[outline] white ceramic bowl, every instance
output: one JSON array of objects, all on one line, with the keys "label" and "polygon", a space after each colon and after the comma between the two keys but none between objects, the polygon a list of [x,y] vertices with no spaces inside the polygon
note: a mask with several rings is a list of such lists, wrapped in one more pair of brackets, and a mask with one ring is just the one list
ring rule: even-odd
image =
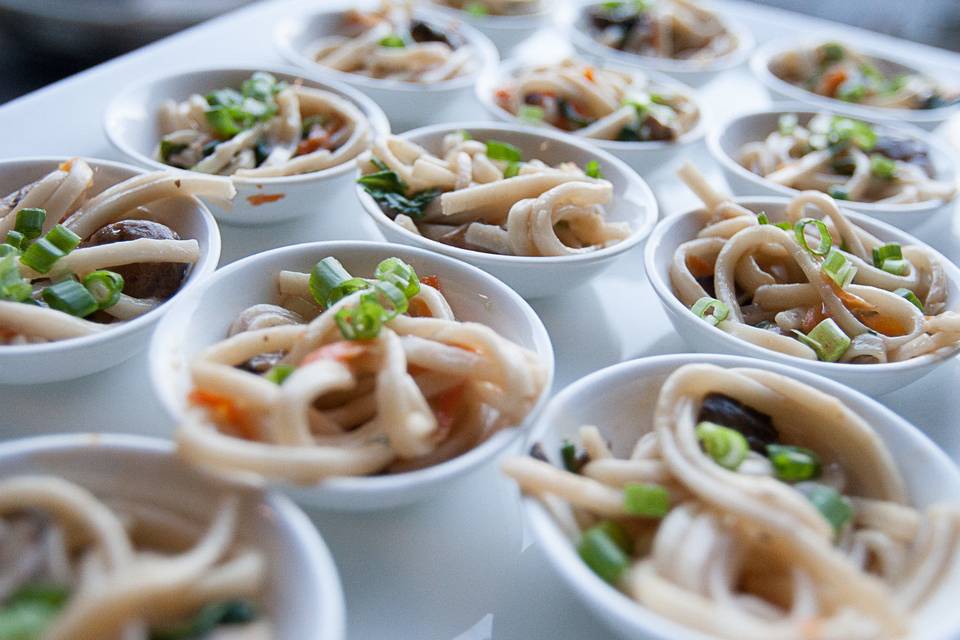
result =
[{"label": "white ceramic bowl", "polygon": [[[885,120],[916,125],[931,131],[960,109],[960,104],[925,110],[876,107],[861,105],[819,95],[781,79],[771,72],[770,65],[773,60],[788,51],[815,47],[828,40],[822,38],[815,40],[804,37],[797,39],[775,39],[758,48],[750,59],[750,67],[754,75],[767,89],[774,100],[800,100],[820,110],[835,111],[866,120]],[[941,77],[945,78],[955,76],[958,69],[944,70],[938,74],[928,70],[923,62],[890,55],[887,51],[880,51],[855,39],[849,40],[850,32],[846,31],[837,41],[847,43],[852,48],[869,57],[898,65],[905,71],[917,71],[941,81]]]},{"label": "white ceramic bowl", "polygon": [[[804,125],[818,112],[802,105],[786,105],[778,104],[773,107],[754,111],[736,116],[711,132],[708,137],[708,149],[723,171],[726,180],[735,195],[760,195],[793,196],[800,192],[795,189],[777,184],[747,169],[738,162],[741,148],[745,143],[762,141],[777,128],[780,116],[784,114],[797,114],[800,124]],[[845,201],[843,206],[908,231],[940,222],[950,217],[956,206],[956,197],[946,202],[939,200],[907,204],[882,204]],[[928,149],[936,180],[956,184],[958,177],[956,156],[934,136],[914,127],[898,127],[875,121],[868,121],[880,130],[918,141]]]},{"label": "white ceramic bowl", "polygon": [[[654,86],[662,86],[684,96],[693,102],[699,111],[699,118],[694,128],[680,136],[677,141],[658,141],[636,142],[594,139],[572,136],[575,140],[585,140],[621,159],[642,175],[664,167],[682,153],[688,153],[703,140],[708,128],[708,113],[703,103],[692,89],[664,75],[618,64],[608,64],[604,66],[640,76],[645,75]],[[563,134],[567,133],[547,125],[530,125],[497,104],[494,96],[497,89],[516,76],[524,69],[534,65],[523,59],[512,59],[501,64],[496,74],[490,74],[479,79],[476,85],[476,97],[488,114],[498,121],[519,124],[534,130],[546,130]]]},{"label": "white ceramic bowl", "polygon": [[[645,249],[645,267],[648,278],[675,329],[694,350],[707,353],[723,353],[749,357],[758,363],[763,360],[778,362],[797,370],[808,370],[871,395],[878,395],[896,390],[920,379],[956,353],[960,347],[941,351],[900,362],[866,365],[812,361],[766,349],[735,337],[696,317],[674,294],[669,275],[669,268],[675,253],[680,244],[694,238],[710,217],[704,209],[697,209],[663,219],[653,231]],[[905,245],[922,243],[913,237],[891,226],[854,212],[844,211],[845,215],[856,225],[886,242],[895,242]],[[772,222],[785,221],[786,198],[736,198],[736,202],[755,212],[765,211]],[[945,270],[948,282],[948,309],[960,310],[960,269],[940,254],[935,253]]]},{"label": "white ceramic bowl", "polygon": [[[946,455],[913,426],[874,400],[833,381],[788,366],[748,358],[703,354],[676,354],[633,360],[598,371],[570,385],[552,400],[530,434],[528,443],[541,442],[548,454],[558,451],[564,438],[575,438],[578,428],[586,423],[596,425],[615,451],[627,452],[640,434],[650,431],[655,403],[662,383],[671,372],[686,364],[705,363],[727,368],[746,367],[771,371],[794,379],[835,397],[867,421],[885,443],[904,477],[911,503],[921,507],[941,501],[956,502],[960,491],[960,473]],[[658,640],[707,640],[711,638],[646,609],[599,578],[579,557],[574,546],[536,499],[524,498],[524,510],[535,540],[558,575],[598,618],[598,624],[604,624],[623,638]],[[960,612],[940,597],[940,608],[927,619],[938,619],[937,628],[924,630],[923,640],[948,640],[960,633]],[[960,590],[959,579],[943,590]]]},{"label": "white ceramic bowl", "polygon": [[543,11],[525,15],[496,15],[476,16],[465,11],[446,6],[435,1],[429,4],[430,8],[436,12],[465,22],[490,39],[502,55],[508,53],[519,44],[530,37],[540,29],[548,27],[552,22],[552,14],[550,10],[550,0],[545,0]]},{"label": "white ceramic bowl", "polygon": [[[215,270],[220,257],[221,241],[218,227],[207,207],[195,198],[177,198],[152,204],[150,208],[156,220],[163,223],[178,233],[182,239],[196,239],[200,248],[200,259],[190,270],[178,293],[151,312],[93,335],[46,343],[11,346],[0,346],[0,384],[25,384],[44,383],[73,379],[107,369],[127,360],[146,346],[148,336],[174,300],[191,290]],[[39,157],[7,160],[0,160],[0,193],[7,194],[44,176],[70,158],[63,157]],[[103,160],[84,158],[94,171],[93,184],[90,193],[96,194],[110,186],[144,172],[141,168]]]},{"label": "white ceramic bowl", "polygon": [[[159,107],[168,99],[183,100],[194,94],[205,95],[214,89],[238,86],[256,71],[266,71],[287,82],[300,81],[306,86],[331,92],[349,101],[362,111],[369,121],[376,136],[390,133],[389,124],[382,110],[366,96],[336,81],[312,78],[308,72],[292,68],[232,66],[186,70],[152,78],[124,90],[111,101],[104,114],[104,126],[107,137],[118,150],[134,162],[156,169],[177,170],[154,158],[161,136],[159,125]],[[250,178],[230,177],[238,191],[231,207],[224,208],[220,203],[210,203],[215,215],[223,223],[237,225],[258,225],[274,223],[308,215],[319,215],[351,205],[346,199],[356,166],[354,161],[350,161],[321,171],[291,176]]]},{"label": "white ceramic bowl", "polygon": [[314,526],[298,508],[283,496],[233,486],[192,469],[174,455],[174,445],[162,440],[128,435],[92,433],[48,436],[9,441],[0,444],[0,478],[21,474],[51,474],[75,482],[99,494],[147,503],[178,512],[206,523],[219,497],[227,491],[239,491],[244,494],[238,524],[241,540],[265,554],[268,573],[265,606],[278,640],[297,640],[308,637],[319,640],[340,640],[345,637],[345,607],[338,574],[329,552]]},{"label": "white ceramic bowl", "polygon": [[587,20],[586,9],[591,5],[600,4],[600,0],[576,0],[576,9],[571,21],[567,26],[567,35],[576,50],[584,55],[664,73],[690,86],[697,87],[702,86],[721,73],[735,68],[745,62],[753,49],[755,44],[753,36],[745,26],[722,15],[722,9],[706,3],[701,3],[719,15],[727,30],[737,38],[737,47],[732,51],[722,56],[706,60],[684,60],[641,55],[622,51],[603,45],[592,37]]},{"label": "white ceramic bowl", "polygon": [[505,285],[475,267],[420,249],[379,243],[350,241],[302,244],[272,250],[237,261],[213,274],[206,287],[197,290],[172,310],[172,316],[154,335],[150,353],[151,379],[161,401],[174,420],[184,412],[186,396],[190,388],[189,363],[198,351],[225,338],[229,325],[240,311],[253,305],[277,299],[275,275],[284,269],[308,272],[316,262],[327,256],[335,256],[351,274],[370,275],[381,260],[395,255],[412,265],[419,275],[438,275],[447,299],[458,318],[487,325],[505,337],[538,354],[549,374],[542,396],[521,426],[501,431],[477,447],[449,461],[420,470],[400,474],[335,478],[307,487],[283,486],[297,501],[314,507],[347,510],[371,510],[407,504],[428,498],[495,457],[536,419],[549,394],[554,368],[553,351],[547,331],[531,307]]},{"label": "white ceramic bowl", "polygon": [[363,206],[388,241],[421,247],[462,260],[480,268],[505,282],[524,298],[548,296],[571,289],[593,278],[645,238],[656,221],[658,209],[656,200],[648,184],[622,161],[589,143],[565,134],[511,124],[481,123],[439,124],[406,132],[402,136],[434,152],[440,152],[444,135],[465,129],[479,140],[495,139],[513,144],[522,150],[526,159],[539,159],[551,165],[571,160],[582,167],[591,160],[598,160],[603,176],[613,184],[614,194],[613,203],[606,205],[607,219],[613,222],[629,222],[633,230],[630,236],[617,244],[592,252],[568,256],[548,257],[506,256],[464,249],[432,240],[411,232],[396,224],[362,188],[357,185],[357,194]]},{"label": "white ceramic bowl", "polygon": [[444,32],[457,32],[477,53],[474,71],[464,76],[437,83],[427,84],[372,78],[357,74],[337,71],[316,63],[308,53],[317,39],[337,33],[344,13],[342,9],[329,9],[310,13],[302,13],[283,20],[276,27],[274,33],[275,44],[282,56],[291,63],[311,71],[314,76],[338,80],[364,93],[384,109],[394,129],[398,131],[430,123],[455,119],[472,106],[473,94],[472,88],[478,77],[495,69],[499,59],[496,48],[487,37],[460,19],[420,9],[414,11],[414,17]]}]

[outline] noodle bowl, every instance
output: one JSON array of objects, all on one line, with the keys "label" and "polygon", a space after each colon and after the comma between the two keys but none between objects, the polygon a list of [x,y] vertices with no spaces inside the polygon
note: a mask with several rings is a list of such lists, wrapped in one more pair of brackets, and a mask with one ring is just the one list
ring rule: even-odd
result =
[{"label": "noodle bowl", "polygon": [[[960,579],[956,562],[960,514],[956,500],[956,470],[936,448],[890,412],[842,386],[805,373],[794,380],[786,367],[739,368],[749,363],[740,358],[687,355],[637,360],[594,374],[558,396],[532,435],[531,457],[509,459],[502,466],[528,496],[533,532],[561,573],[607,623],[627,637],[675,638],[687,633],[710,638],[949,638],[959,622],[948,597]],[[935,470],[939,481],[912,470],[914,462]],[[619,595],[597,577],[621,591]]]}]

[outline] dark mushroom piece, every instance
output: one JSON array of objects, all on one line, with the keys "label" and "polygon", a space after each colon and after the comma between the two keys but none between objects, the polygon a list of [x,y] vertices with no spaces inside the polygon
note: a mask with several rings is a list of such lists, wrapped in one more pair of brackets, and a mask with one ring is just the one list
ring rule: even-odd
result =
[{"label": "dark mushroom piece", "polygon": [[446,44],[452,49],[456,49],[463,45],[463,38],[454,32],[441,32],[425,22],[418,20],[412,20],[410,27],[410,34],[413,40],[418,43],[429,42],[440,42]]},{"label": "dark mushroom piece", "polygon": [[779,443],[779,434],[774,425],[771,417],[728,396],[717,393],[710,393],[704,399],[698,417],[698,421],[708,421],[738,431],[746,438],[751,450],[765,455],[767,445]]},{"label": "dark mushroom piece", "polygon": [[[180,288],[188,269],[188,265],[175,263],[138,263],[134,264],[111,267],[111,270],[121,275],[124,280],[123,293],[134,298],[166,300],[174,295]],[[140,239],[181,240],[180,235],[165,225],[153,221],[133,219],[111,223],[101,228],[92,235],[81,246],[88,247]]]}]

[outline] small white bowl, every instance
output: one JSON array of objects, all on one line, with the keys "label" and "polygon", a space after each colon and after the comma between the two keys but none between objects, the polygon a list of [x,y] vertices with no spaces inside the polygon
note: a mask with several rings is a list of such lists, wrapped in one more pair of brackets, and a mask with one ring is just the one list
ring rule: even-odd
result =
[{"label": "small white bowl", "polygon": [[497,456],[532,423],[549,396],[554,370],[553,350],[546,329],[532,308],[504,284],[470,265],[420,249],[370,242],[345,241],[302,244],[276,249],[242,259],[216,272],[206,285],[175,306],[170,317],[154,335],[149,356],[152,384],[169,414],[177,421],[185,409],[185,400],[191,386],[189,364],[197,352],[225,338],[230,324],[240,311],[252,305],[277,300],[276,274],[285,269],[307,272],[323,257],[335,256],[349,272],[358,275],[371,275],[379,261],[394,255],[411,264],[419,275],[439,275],[445,296],[459,320],[483,323],[508,339],[538,354],[549,375],[540,399],[520,426],[503,430],[470,451],[438,465],[402,474],[332,478],[312,486],[281,485],[297,501],[312,507],[345,510],[373,510],[408,504],[429,498]]},{"label": "small white bowl", "polygon": [[[645,249],[645,267],[648,278],[675,329],[694,350],[707,353],[721,353],[751,357],[757,362],[768,360],[784,364],[795,370],[807,370],[874,396],[900,389],[922,378],[948,359],[956,355],[960,346],[900,362],[863,365],[812,361],[770,350],[737,338],[695,316],[675,295],[670,281],[669,268],[679,245],[693,238],[711,216],[703,209],[697,209],[663,219],[655,228]],[[902,245],[924,245],[919,240],[891,226],[861,214],[844,210],[844,214],[856,225],[885,242],[896,242]],[[765,211],[772,221],[783,221],[788,198],[754,197],[750,198],[735,198],[736,202],[755,212]],[[944,268],[948,282],[948,309],[960,309],[960,269],[939,253],[934,252]]]},{"label": "small white bowl", "polygon": [[734,69],[746,61],[755,45],[754,38],[748,29],[739,22],[722,16],[722,8],[702,3],[709,9],[717,13],[726,28],[737,40],[737,48],[722,56],[705,60],[684,60],[642,55],[618,50],[600,43],[592,37],[587,19],[587,8],[592,5],[600,4],[600,0],[577,0],[571,23],[567,25],[567,34],[575,49],[581,54],[664,73],[690,86],[700,87],[721,73]]},{"label": "small white bowl", "polygon": [[[194,239],[199,243],[200,257],[190,270],[180,289],[172,298],[148,313],[93,335],[44,343],[0,347],[0,384],[25,384],[44,383],[73,379],[107,369],[127,360],[146,346],[149,335],[174,300],[191,290],[215,270],[220,257],[221,239],[216,222],[207,207],[197,198],[175,198],[150,205],[156,219],[177,232],[182,239]],[[0,193],[6,194],[42,178],[70,158],[64,157],[38,157],[20,159],[0,160]],[[93,185],[88,193],[96,194],[117,183],[143,173],[143,169],[119,163],[83,157],[94,171]]]},{"label": "small white bowl", "polygon": [[274,33],[275,44],[282,56],[291,63],[310,70],[315,77],[335,79],[364,93],[383,108],[395,130],[402,130],[435,122],[455,119],[472,106],[473,93],[472,88],[478,77],[494,70],[499,60],[497,49],[487,37],[460,19],[420,9],[414,11],[414,17],[444,32],[457,32],[478,54],[475,70],[467,75],[432,84],[415,83],[389,79],[380,79],[335,70],[316,63],[308,53],[317,39],[337,33],[344,13],[343,9],[329,9],[310,13],[302,13],[285,19],[276,26]]},{"label": "small white bowl", "polygon": [[476,85],[476,98],[488,113],[497,121],[519,124],[533,130],[544,130],[569,135],[575,139],[591,143],[624,161],[637,172],[643,174],[663,168],[683,152],[688,153],[705,138],[708,127],[708,117],[707,110],[695,91],[679,82],[656,72],[648,72],[618,64],[605,64],[604,67],[640,76],[646,76],[651,84],[666,87],[690,100],[698,109],[699,117],[695,127],[682,135],[675,141],[657,141],[635,142],[586,138],[567,133],[548,125],[534,125],[524,121],[497,104],[494,96],[497,89],[515,77],[525,69],[535,65],[524,59],[515,59],[501,63],[496,74],[490,74],[479,79]]},{"label": "small white bowl", "polygon": [[313,525],[299,509],[283,496],[238,487],[192,469],[174,455],[174,446],[167,441],[130,435],[88,433],[47,436],[11,441],[0,444],[0,478],[23,474],[44,474],[55,475],[77,483],[101,495],[147,503],[207,522],[219,496],[230,490],[243,494],[238,524],[241,540],[265,554],[268,573],[264,606],[278,640],[294,640],[307,637],[322,640],[342,640],[345,636],[345,606],[337,570],[326,546]]},{"label": "small white bowl", "polygon": [[551,12],[549,8],[550,0],[545,0],[544,9],[539,12],[525,15],[495,15],[475,16],[466,11],[443,5],[435,1],[429,4],[430,8],[436,12],[465,22],[490,39],[502,55],[506,54],[539,30],[550,26],[553,22]]},{"label": "small white bowl", "polygon": [[[787,366],[748,358],[703,354],[676,354],[633,360],[598,371],[568,386],[552,400],[528,437],[528,445],[540,441],[548,455],[559,450],[564,439],[575,438],[579,427],[585,424],[596,425],[615,450],[628,452],[640,434],[650,431],[655,403],[663,381],[676,369],[686,364],[711,364],[726,368],[743,367],[765,370],[786,376],[833,396],[866,420],[883,441],[903,475],[911,503],[920,507],[943,501],[955,502],[960,494],[960,473],[950,459],[916,428],[874,400],[831,380]],[[525,514],[535,540],[558,575],[597,617],[599,622],[624,638],[708,640],[712,637],[697,632],[645,608],[602,580],[579,558],[574,545],[535,498],[527,497],[523,501]],[[955,607],[948,609],[943,604],[947,599],[941,597],[937,629],[926,629],[923,638],[927,640],[955,638],[960,631],[960,617]],[[960,580],[955,574],[953,583],[943,589],[960,589]]]},{"label": "small white bowl", "polygon": [[[728,184],[735,195],[758,195],[795,196],[800,191],[773,182],[749,170],[738,162],[741,147],[746,143],[762,141],[777,129],[779,117],[784,114],[797,114],[800,124],[805,124],[818,112],[802,105],[788,105],[778,104],[773,107],[749,112],[736,116],[710,132],[707,144],[709,151],[721,168]],[[913,231],[920,227],[941,222],[944,217],[951,217],[956,205],[956,196],[948,201],[936,200],[906,204],[886,204],[844,201],[843,206],[904,230]],[[918,141],[928,149],[936,180],[956,184],[958,176],[956,156],[934,136],[914,127],[897,127],[889,123],[867,120],[871,124],[886,132]]]},{"label": "small white bowl", "polygon": [[[152,78],[124,90],[111,101],[104,114],[104,126],[107,137],[118,150],[134,162],[155,169],[178,170],[157,160],[155,154],[161,135],[159,124],[159,108],[168,99],[183,100],[194,94],[205,95],[216,88],[238,87],[256,71],[265,71],[286,82],[300,81],[306,86],[334,93],[355,105],[369,120],[375,136],[390,133],[389,124],[382,110],[366,96],[336,81],[312,78],[309,73],[294,68],[248,67],[239,66],[190,69]],[[350,206],[343,196],[348,192],[356,165],[352,160],[321,171],[282,177],[230,177],[238,192],[232,206],[224,208],[218,203],[211,203],[216,218],[224,223],[243,226],[269,224],[309,215],[325,215],[341,206]]]},{"label": "small white bowl", "polygon": [[658,207],[652,191],[645,181],[625,163],[588,142],[540,128],[532,129],[513,124],[473,122],[428,126],[401,135],[433,152],[439,152],[445,134],[466,129],[478,140],[494,139],[510,143],[520,148],[526,159],[539,159],[552,166],[569,160],[583,167],[589,160],[598,160],[603,176],[613,184],[613,202],[605,206],[607,220],[613,222],[629,222],[632,227],[631,235],[617,244],[592,252],[568,256],[533,257],[529,256],[507,256],[465,249],[445,244],[408,231],[389,218],[375,201],[358,184],[356,191],[364,208],[389,242],[416,246],[453,257],[478,267],[502,280],[525,298],[543,297],[569,290],[592,279],[647,236],[657,219]]},{"label": "small white bowl", "polygon": [[[960,109],[958,104],[932,109],[909,109],[878,107],[857,104],[819,95],[781,79],[770,70],[771,62],[785,52],[815,47],[828,40],[821,38],[814,40],[803,37],[796,39],[775,39],[758,48],[751,58],[750,65],[753,74],[768,90],[773,100],[787,100],[804,102],[820,110],[834,111],[866,120],[884,120],[915,125],[931,131]],[[849,42],[849,46],[868,57],[898,65],[906,71],[919,72],[939,80],[941,75],[957,74],[957,68],[938,74],[927,71],[923,62],[891,55],[886,51],[881,51],[850,37],[851,32],[847,31],[835,40],[844,43]]]}]

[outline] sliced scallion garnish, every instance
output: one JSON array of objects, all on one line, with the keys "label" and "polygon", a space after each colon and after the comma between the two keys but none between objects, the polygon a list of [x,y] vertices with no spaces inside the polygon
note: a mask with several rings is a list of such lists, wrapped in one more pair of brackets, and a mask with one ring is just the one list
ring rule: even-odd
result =
[{"label": "sliced scallion garnish", "polygon": [[857,272],[857,268],[836,248],[832,247],[821,265],[821,271],[829,277],[836,285],[842,289],[846,288],[853,280]]},{"label": "sliced scallion garnish", "polygon": [[873,263],[875,267],[882,268],[883,263],[888,259],[894,259],[898,260],[903,258],[902,253],[902,246],[898,243],[889,243],[872,249]]},{"label": "sliced scallion garnish", "polygon": [[40,236],[46,216],[46,211],[41,208],[25,208],[17,212],[14,229],[21,234],[28,240],[32,240]]},{"label": "sliced scallion garnish", "polygon": [[799,340],[814,350],[819,360],[829,362],[835,362],[840,359],[850,346],[851,340],[840,328],[832,318],[826,318],[817,325],[806,335],[794,329],[794,333]]},{"label": "sliced scallion garnish", "polygon": [[811,450],[806,448],[795,446],[772,444],[767,444],[766,449],[767,456],[773,466],[776,477],[781,480],[788,482],[798,482],[812,479],[820,476],[821,466],[819,456]]},{"label": "sliced scallion garnish", "polygon": [[285,364],[277,364],[272,367],[264,374],[264,378],[278,385],[282,385],[285,380],[294,372],[295,368],[293,365]]},{"label": "sliced scallion garnish", "polygon": [[519,162],[511,161],[507,165],[503,173],[505,179],[514,178],[519,174],[520,166],[521,166]]},{"label": "sliced scallion garnish", "polygon": [[309,280],[309,287],[314,300],[324,308],[328,307],[344,297],[356,291],[367,288],[369,284],[364,280],[359,278],[353,278],[343,267],[339,261],[332,257],[326,257],[313,267]]},{"label": "sliced scallion garnish", "polygon": [[534,105],[525,105],[520,106],[517,115],[519,119],[533,123],[541,123],[544,119],[545,113],[542,107]]},{"label": "sliced scallion garnish", "polygon": [[696,427],[696,436],[703,446],[706,452],[718,465],[731,470],[736,470],[746,457],[749,450],[749,445],[746,439],[739,431],[708,421],[701,421]]},{"label": "sliced scallion garnish", "polygon": [[19,302],[26,301],[31,297],[32,291],[32,287],[29,282],[22,277],[18,266],[16,254],[10,254],[0,258],[0,300]]},{"label": "sliced scallion garnish", "polygon": [[625,552],[609,534],[601,527],[592,527],[584,532],[577,547],[578,553],[583,561],[600,577],[607,582],[612,584],[616,582],[629,566],[629,558]]},{"label": "sliced scallion garnish", "polygon": [[848,191],[844,188],[838,185],[832,185],[828,188],[827,192],[830,196],[836,200],[842,200],[844,201],[849,200],[849,195]]},{"label": "sliced scallion garnish", "polygon": [[380,262],[375,271],[376,278],[393,284],[401,289],[407,298],[411,298],[419,293],[420,289],[420,282],[414,269],[408,264],[396,257],[391,257]]},{"label": "sliced scallion garnish", "polygon": [[624,486],[624,510],[631,515],[655,518],[662,518],[670,511],[670,497],[666,488],[660,485],[647,483],[629,483]]},{"label": "sliced scallion garnish", "polygon": [[4,243],[5,244],[19,250],[23,248],[24,244],[27,240],[24,234],[15,230],[9,230],[7,233]]},{"label": "sliced scallion garnish", "polygon": [[30,245],[23,254],[20,259],[23,264],[33,269],[39,273],[48,273],[56,261],[67,255],[51,242],[45,238],[40,238]]},{"label": "sliced scallion garnish", "polygon": [[854,510],[851,502],[832,487],[814,482],[800,482],[793,487],[806,497],[832,526],[835,534],[839,534],[847,523],[853,518]]},{"label": "sliced scallion garnish", "polygon": [[909,271],[910,263],[904,259],[885,259],[880,268],[884,271],[893,275],[902,276],[906,275]]},{"label": "sliced scallion garnish", "polygon": [[585,166],[585,174],[589,177],[596,179],[601,179],[604,177],[600,169],[599,161],[594,160],[590,160]]},{"label": "sliced scallion garnish", "polygon": [[870,164],[871,174],[879,178],[886,180],[892,180],[896,174],[896,162],[893,160],[883,155],[874,153],[870,156]]},{"label": "sliced scallion garnish", "polygon": [[56,224],[44,237],[65,254],[72,252],[80,244],[81,239],[78,235],[61,224]]},{"label": "sliced scallion garnish", "polygon": [[712,325],[715,326],[727,318],[730,311],[728,306],[719,300],[709,297],[701,297],[691,308],[692,313]]},{"label": "sliced scallion garnish", "polygon": [[492,160],[496,160],[508,162],[516,162],[518,163],[522,161],[522,153],[519,148],[509,143],[495,140],[486,140],[486,154]]},{"label": "sliced scallion garnish", "polygon": [[378,45],[388,48],[404,48],[406,44],[403,38],[396,34],[390,34],[379,41]]},{"label": "sliced scallion garnish", "polygon": [[122,276],[115,272],[107,270],[97,270],[86,275],[83,279],[83,284],[97,302],[100,309],[105,309],[114,305],[119,301],[124,285],[124,280]]},{"label": "sliced scallion garnish", "polygon": [[[821,256],[827,255],[833,245],[832,237],[826,225],[823,221],[812,218],[803,218],[794,224],[794,232],[796,240],[805,250],[814,255]],[[819,236],[819,240],[816,248],[811,248],[808,244],[805,232],[805,227],[812,224],[817,229]]]},{"label": "sliced scallion garnish", "polygon": [[924,311],[924,306],[914,292],[906,288],[898,288],[893,292],[894,294],[904,298],[913,304],[922,312]]},{"label": "sliced scallion garnish", "polygon": [[52,308],[74,316],[83,318],[97,311],[99,307],[97,301],[89,291],[76,280],[71,278],[54,284],[44,289],[42,295],[45,302]]},{"label": "sliced scallion garnish", "polygon": [[335,320],[342,335],[346,340],[368,340],[376,338],[381,330],[384,311],[382,307],[375,302],[361,298],[355,306],[344,307],[336,313]]}]

